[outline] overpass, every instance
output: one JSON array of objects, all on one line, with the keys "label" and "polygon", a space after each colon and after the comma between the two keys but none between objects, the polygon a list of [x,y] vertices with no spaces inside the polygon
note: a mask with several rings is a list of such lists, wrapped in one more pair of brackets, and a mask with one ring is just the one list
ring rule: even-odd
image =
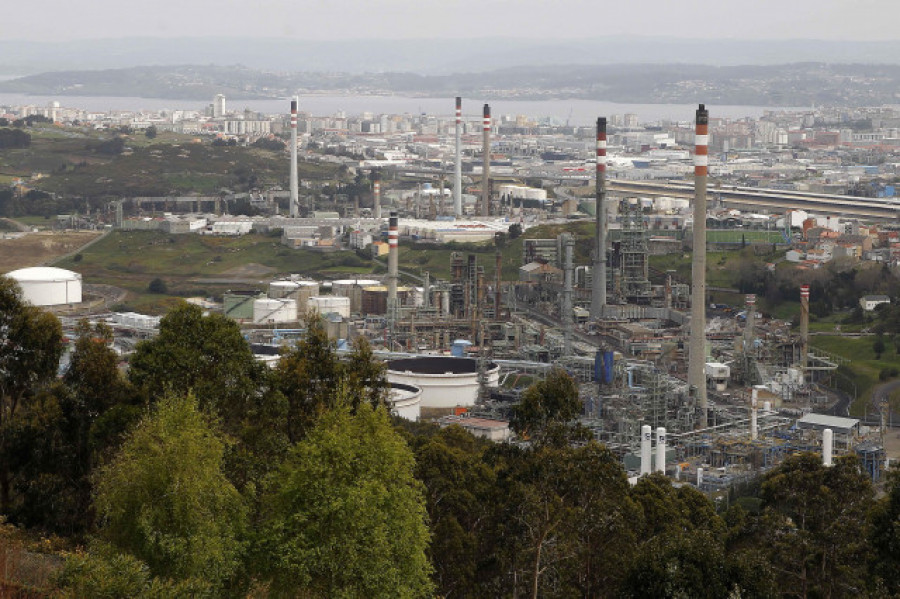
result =
[{"label": "overpass", "polygon": [[[848,196],[731,186],[709,186],[708,197],[713,197],[727,206],[748,210],[767,210],[777,212],[784,212],[789,209],[797,209],[824,215],[849,216],[876,219],[896,219],[900,214],[900,199],[886,198],[865,198]],[[614,194],[654,197],[662,196],[692,199],[694,194],[693,183],[672,181],[662,182],[632,181],[617,179],[607,179],[607,190]]]}]

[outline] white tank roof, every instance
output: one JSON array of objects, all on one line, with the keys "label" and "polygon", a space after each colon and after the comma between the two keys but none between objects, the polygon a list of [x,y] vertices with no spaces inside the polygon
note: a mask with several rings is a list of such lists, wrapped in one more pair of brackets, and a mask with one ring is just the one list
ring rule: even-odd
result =
[{"label": "white tank roof", "polygon": [[80,280],[81,276],[79,273],[55,267],[32,267],[17,270],[7,273],[8,276],[20,282],[42,282],[65,281]]}]

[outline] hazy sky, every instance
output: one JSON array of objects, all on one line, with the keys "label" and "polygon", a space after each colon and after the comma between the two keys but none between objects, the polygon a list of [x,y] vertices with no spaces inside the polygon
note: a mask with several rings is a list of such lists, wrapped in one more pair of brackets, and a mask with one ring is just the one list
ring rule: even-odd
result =
[{"label": "hazy sky", "polygon": [[0,20],[0,38],[39,41],[132,37],[276,37],[323,40],[394,38],[478,38],[492,36],[551,40],[619,35],[636,35],[687,38],[869,40],[897,40],[896,25],[900,20],[900,0],[335,0],[154,0],[138,3],[119,0],[43,0],[31,8],[19,2],[17,10],[6,10]]}]

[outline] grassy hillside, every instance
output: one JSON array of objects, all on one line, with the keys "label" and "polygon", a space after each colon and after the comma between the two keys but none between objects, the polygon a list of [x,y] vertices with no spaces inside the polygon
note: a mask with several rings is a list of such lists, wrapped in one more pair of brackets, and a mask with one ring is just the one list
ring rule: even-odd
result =
[{"label": "grassy hillside", "polygon": [[810,338],[810,345],[850,360],[850,364],[841,368],[842,377],[838,376],[837,385],[847,391],[847,377],[856,387],[857,400],[851,407],[851,417],[864,417],[867,406],[871,406],[870,400],[873,389],[880,383],[879,374],[883,369],[900,368],[900,356],[889,339],[885,341],[886,351],[877,360],[873,347],[875,337],[852,338],[837,336],[818,335]]}]

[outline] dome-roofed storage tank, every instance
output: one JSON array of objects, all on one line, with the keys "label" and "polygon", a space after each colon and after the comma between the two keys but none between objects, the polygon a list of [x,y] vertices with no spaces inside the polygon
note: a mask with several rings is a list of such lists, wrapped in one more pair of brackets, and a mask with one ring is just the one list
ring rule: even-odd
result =
[{"label": "dome-roofed storage tank", "polygon": [[296,301],[292,299],[282,299],[260,298],[253,301],[253,324],[273,324],[289,322],[296,322],[298,318]]},{"label": "dome-roofed storage tank", "polygon": [[82,303],[82,278],[80,274],[64,269],[52,267],[31,267],[13,271],[5,275],[17,281],[21,288],[25,300],[36,306],[50,306]]},{"label": "dome-roofed storage tank", "polygon": [[[387,362],[387,380],[391,383],[410,385],[421,388],[422,392],[421,407],[426,408],[450,408],[458,406],[473,406],[478,398],[479,386],[478,360],[443,356],[423,356],[393,360]],[[499,367],[496,363],[488,362],[485,367],[486,382],[489,387],[497,387],[499,383]]]}]

